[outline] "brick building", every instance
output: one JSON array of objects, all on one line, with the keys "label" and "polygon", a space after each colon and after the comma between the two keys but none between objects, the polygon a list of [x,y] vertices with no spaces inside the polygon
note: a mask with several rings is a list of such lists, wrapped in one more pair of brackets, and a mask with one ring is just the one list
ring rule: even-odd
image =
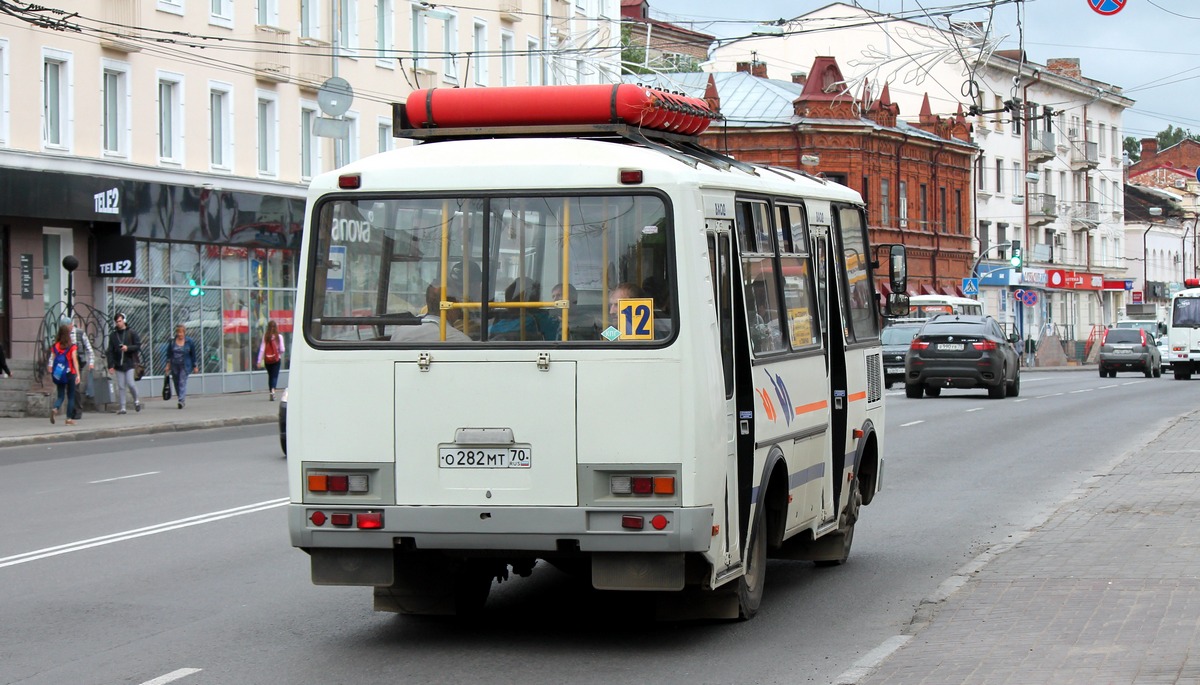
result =
[{"label": "brick building", "polygon": [[744,161],[788,167],[820,175],[857,190],[866,201],[871,239],[876,243],[902,243],[908,247],[910,291],[915,294],[960,294],[961,279],[970,275],[974,259],[971,231],[973,225],[972,168],[977,148],[969,141],[970,129],[963,116],[943,117],[932,115],[927,98],[915,122],[900,121],[900,107],[891,101],[886,83],[876,98],[868,85],[858,98],[842,89],[843,76],[835,58],[817,56],[807,76],[798,72],[789,83],[755,76],[766,71],[762,63],[739,65],[739,72],[715,80],[726,125],[706,132],[705,143]]},{"label": "brick building", "polygon": [[644,49],[645,66],[665,71],[686,70],[694,67],[708,58],[708,50],[715,40],[715,36],[694,31],[649,17],[649,6],[647,0],[621,0],[621,16],[630,46]]}]

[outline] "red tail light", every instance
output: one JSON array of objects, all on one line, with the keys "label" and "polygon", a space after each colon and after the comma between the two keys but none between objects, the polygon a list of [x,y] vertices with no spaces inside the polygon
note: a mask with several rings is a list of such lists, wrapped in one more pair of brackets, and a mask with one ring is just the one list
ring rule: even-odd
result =
[{"label": "red tail light", "polygon": [[998,345],[992,340],[984,340],[982,341],[975,342],[971,345],[976,349],[984,351],[993,351],[998,349]]},{"label": "red tail light", "polygon": [[918,351],[927,349],[929,346],[929,342],[922,340],[914,339],[910,345],[910,349]]},{"label": "red tail light", "polygon": [[1104,329],[1104,331],[1101,340],[1101,344],[1102,346],[1106,344],[1107,336],[1110,329]]},{"label": "red tail light", "polygon": [[1146,348],[1147,344],[1146,333],[1144,329],[1139,329],[1141,340],[1142,346]]}]

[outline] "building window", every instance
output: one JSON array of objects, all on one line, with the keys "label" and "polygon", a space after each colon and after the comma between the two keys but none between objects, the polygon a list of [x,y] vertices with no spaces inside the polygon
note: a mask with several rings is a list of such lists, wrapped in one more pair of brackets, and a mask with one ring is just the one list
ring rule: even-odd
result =
[{"label": "building window", "polygon": [[458,20],[457,15],[451,14],[443,23],[443,49],[446,55],[443,61],[443,80],[450,83],[457,84],[459,79],[458,59],[457,54],[459,48],[458,41]]},{"label": "building window", "polygon": [[103,70],[102,92],[102,149],[106,154],[128,156],[129,110],[128,65],[119,65],[107,62]]},{"label": "building window", "polygon": [[508,86],[515,85],[515,56],[514,37],[512,33],[507,31],[501,31],[501,86]]},{"label": "building window", "polygon": [[278,172],[278,127],[277,102],[275,94],[259,91],[257,98],[256,108],[257,136],[257,169],[259,174],[263,176],[276,176]]},{"label": "building window", "polygon": [[184,13],[184,0],[157,0],[156,10],[182,16]]},{"label": "building window", "polygon": [[998,158],[995,161],[995,190],[997,194],[1003,194],[1003,185],[1002,180],[1004,175],[1003,164],[1003,160]]},{"label": "building window", "polygon": [[213,169],[228,171],[233,168],[233,84],[210,84],[210,165]]},{"label": "building window", "polygon": [[487,27],[486,23],[476,20],[473,25],[473,54],[475,75],[474,79],[475,85],[488,86],[487,32]]},{"label": "building window", "polygon": [[1016,137],[1020,136],[1022,132],[1022,120],[1024,112],[1024,107],[1015,107],[1011,112],[1011,120],[1012,124],[1011,129],[1012,135]]},{"label": "building window", "polygon": [[898,186],[898,209],[899,227],[903,228],[907,227],[908,212],[907,199],[907,185],[906,181],[899,181]]},{"label": "building window", "polygon": [[527,80],[529,85],[542,85],[543,81],[542,77],[543,73],[544,59],[540,53],[540,43],[538,39],[531,37],[527,39],[527,51],[528,55],[527,66]]},{"label": "building window", "polygon": [[69,130],[71,118],[71,79],[69,55],[56,51],[46,50],[43,57],[43,119],[42,123],[43,143],[46,147],[69,150],[70,144]]},{"label": "building window", "polygon": [[1013,198],[1023,197],[1024,180],[1021,163],[1014,160],[1012,169],[1013,179]]},{"label": "building window", "polygon": [[340,47],[342,55],[349,57],[357,56],[358,43],[357,16],[357,0],[336,0],[338,13],[338,25],[336,29],[337,42]]},{"label": "building window", "polygon": [[229,28],[233,28],[233,0],[210,0],[209,17],[209,24]]},{"label": "building window", "polygon": [[1099,123],[1098,126],[1097,138],[1098,150],[1098,154],[1102,156],[1107,154],[1107,133],[1105,123]]},{"label": "building window", "polygon": [[990,230],[991,222],[981,219],[978,223],[978,238],[980,246],[979,253],[981,257],[987,254],[991,244],[990,239]]},{"label": "building window", "polygon": [[394,57],[391,53],[395,50],[394,29],[395,22],[393,0],[377,0],[376,11],[376,39],[378,52],[376,65],[386,68],[394,68]]},{"label": "building window", "polygon": [[256,20],[258,25],[264,26],[279,27],[279,15],[278,0],[257,0],[257,15]]},{"label": "building window", "polygon": [[1003,131],[1003,117],[1005,114],[1002,96],[998,95],[994,95],[994,106],[992,109],[996,110],[993,120],[993,126],[996,131],[999,132]]},{"label": "building window", "polygon": [[320,0],[300,0],[300,38],[307,38],[320,39],[320,23],[321,15]]},{"label": "building window", "polygon": [[183,136],[183,77],[179,75],[168,75],[160,72],[158,82],[158,145],[159,161],[174,164],[182,164],[184,143]]},{"label": "building window", "polygon": [[890,183],[888,179],[880,179],[880,226],[889,227],[891,223],[890,210]]},{"label": "building window", "polygon": [[920,230],[925,231],[931,230],[928,224],[927,189],[927,185],[923,183],[919,185],[919,204]]},{"label": "building window", "polygon": [[313,133],[313,128],[318,115],[316,105],[303,105],[301,111],[300,174],[303,179],[310,179],[320,171],[320,156],[319,138]]},{"label": "building window", "polygon": [[378,136],[378,152],[385,152],[394,149],[394,141],[392,123],[391,119],[381,118],[378,121],[377,138]]},{"label": "building window", "polygon": [[985,175],[985,162],[984,157],[981,155],[975,159],[976,188],[982,191],[986,190]]},{"label": "building window", "polygon": [[1008,246],[1000,247],[1008,242],[1007,233],[1008,235],[1008,224],[1004,223],[997,223],[996,243],[997,247],[997,258],[1001,260],[1006,260],[1008,252],[1007,249]]},{"label": "building window", "polygon": [[346,138],[342,139],[337,139],[335,144],[339,147],[339,153],[340,163],[344,165],[356,161],[359,157],[359,129],[358,114],[353,112],[349,112],[344,115],[348,125],[348,130]]},{"label": "building window", "polygon": [[955,220],[955,234],[962,235],[964,226],[963,222],[962,203],[962,189],[955,189]]},{"label": "building window", "polygon": [[937,228],[938,232],[947,233],[949,232],[949,227],[947,223],[947,217],[948,213],[947,204],[947,197],[946,188],[942,187],[939,190],[939,214],[940,220]]},{"label": "building window", "polygon": [[428,69],[427,53],[428,49],[427,28],[427,20],[423,5],[414,4],[411,11],[412,21],[412,34],[411,39],[414,68],[418,70]]}]

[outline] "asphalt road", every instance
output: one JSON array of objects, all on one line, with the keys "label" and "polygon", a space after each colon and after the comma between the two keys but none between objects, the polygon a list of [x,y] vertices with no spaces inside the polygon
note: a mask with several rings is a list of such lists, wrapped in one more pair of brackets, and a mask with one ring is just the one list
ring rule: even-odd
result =
[{"label": "asphalt road", "polygon": [[983,392],[946,390],[940,398],[907,399],[900,388],[890,391],[885,491],[863,512],[848,565],[821,570],[806,562],[770,562],[763,611],[747,623],[660,623],[652,620],[653,604],[645,594],[614,595],[591,590],[541,564],[530,579],[514,579],[495,588],[483,617],[469,622],[373,614],[369,589],[311,586],[306,557],[288,544],[284,514],[285,466],[271,425],[0,450],[0,683],[54,684],[412,683],[829,683],[865,654],[907,628],[921,599],[977,553],[1042,519],[1083,480],[1157,433],[1168,419],[1195,405],[1200,382],[1031,371],[1024,375],[1021,397],[990,401]]}]

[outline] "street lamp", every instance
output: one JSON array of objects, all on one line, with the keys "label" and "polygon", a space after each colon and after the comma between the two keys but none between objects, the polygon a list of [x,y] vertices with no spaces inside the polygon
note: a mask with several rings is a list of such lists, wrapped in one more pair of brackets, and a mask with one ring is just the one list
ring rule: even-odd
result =
[{"label": "street lamp", "polygon": [[1194,239],[1194,225],[1191,221],[1184,224],[1184,230],[1181,239],[1181,284],[1185,283],[1188,277],[1187,273],[1188,267],[1187,252],[1186,248],[1187,244],[1188,233],[1192,231]]},{"label": "street lamp", "polygon": [[[1155,227],[1153,221],[1148,221],[1148,225],[1143,234],[1143,282],[1142,286],[1143,294],[1143,301],[1145,301],[1149,294],[1148,281],[1148,263],[1147,234]],[[1161,207],[1153,206],[1147,209],[1148,213],[1151,217],[1157,217],[1162,215],[1163,211]]]},{"label": "street lamp", "polygon": [[73,318],[74,314],[73,309],[73,297],[74,293],[73,284],[73,272],[79,267],[79,261],[74,255],[68,255],[62,259],[62,266],[67,272],[67,286],[65,291],[66,301],[66,316]]}]

